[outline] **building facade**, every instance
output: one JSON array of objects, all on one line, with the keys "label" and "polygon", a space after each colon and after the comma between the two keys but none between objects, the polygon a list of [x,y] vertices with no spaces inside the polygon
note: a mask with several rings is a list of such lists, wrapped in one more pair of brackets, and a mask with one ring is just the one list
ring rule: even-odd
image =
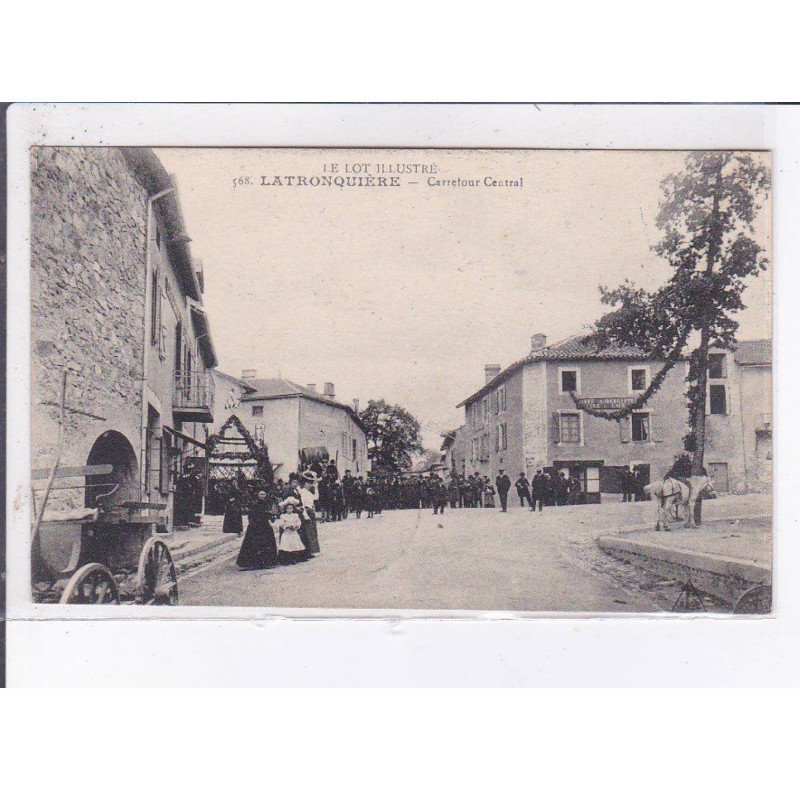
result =
[{"label": "building facade", "polygon": [[[349,469],[353,475],[367,475],[369,471],[366,432],[357,414],[358,400],[352,406],[336,401],[333,383],[325,383],[323,393],[317,392],[316,385],[304,386],[282,378],[259,379],[251,369],[243,373],[241,380],[226,376],[220,380],[215,376],[219,387],[224,386],[228,397],[237,390],[230,381],[238,382],[240,394],[236,414],[257,442],[267,445],[275,477],[286,480],[289,474],[297,469],[303,453],[324,450],[337,464],[340,474]],[[219,417],[221,424],[228,417]]]},{"label": "building facade", "polygon": [[[648,359],[633,348],[599,349],[589,336],[578,336],[548,347],[544,335],[534,335],[530,354],[502,371],[497,365],[486,365],[484,385],[461,404],[465,409],[466,473],[487,475],[494,479],[501,467],[512,476],[524,471],[529,478],[538,469],[557,470],[579,480],[589,501],[599,502],[603,494],[621,494],[621,474],[627,467],[635,470],[645,482],[662,477],[684,448],[684,437],[688,430],[688,415],[685,395],[687,365],[681,362],[668,372],[662,385],[643,407],[620,421],[601,419],[577,407],[570,393],[599,410],[611,410],[627,405],[647,387],[664,362]],[[732,365],[723,391],[732,399],[721,405],[722,388],[712,388],[723,380],[711,377],[720,373],[711,360],[706,460],[712,474],[717,474],[723,491],[763,490],[770,482],[766,465],[768,450],[764,402],[754,402],[752,395],[769,398],[770,373],[761,365],[741,364],[732,352],[724,356]],[[751,443],[744,448],[741,430],[745,427]]]},{"label": "building facade", "polygon": [[[193,459],[201,459],[207,426],[213,421],[208,370],[217,363],[203,302],[202,266],[192,260],[176,187],[152,151],[141,148],[91,148],[43,147],[31,149],[31,202],[32,466],[48,469],[56,457],[64,375],[66,379],[60,464],[74,466],[112,463],[113,475],[103,480],[116,485],[116,502],[130,501],[164,506],[155,513],[162,529],[173,527],[176,486]],[[65,511],[95,504],[98,487],[53,493],[48,504]]]},{"label": "building facade", "polygon": [[772,361],[770,340],[746,340],[738,343],[734,352],[712,351],[710,355],[707,403],[705,464],[717,488],[725,492],[770,492],[772,485]]}]

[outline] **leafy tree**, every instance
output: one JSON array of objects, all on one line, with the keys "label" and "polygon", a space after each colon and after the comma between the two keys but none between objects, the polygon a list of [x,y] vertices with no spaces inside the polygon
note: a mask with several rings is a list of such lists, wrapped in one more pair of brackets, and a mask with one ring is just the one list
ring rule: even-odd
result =
[{"label": "leafy tree", "polygon": [[770,188],[770,172],[746,153],[714,151],[688,154],[683,171],[666,177],[661,184],[662,198],[656,222],[663,236],[653,249],[675,270],[666,284],[650,293],[628,281],[615,289],[600,286],[601,302],[615,308],[596,323],[598,347],[617,345],[638,347],[652,358],[665,361],[641,396],[624,408],[611,413],[584,408],[576,397],[576,404],[597,416],[620,419],[645,403],[660,386],[669,371],[689,353],[688,389],[689,431],[685,444],[692,453],[692,474],[702,473],[705,441],[705,405],[710,347],[732,347],[738,325],[733,315],[744,308],[742,296],[748,278],[765,270],[768,262],[762,247],[754,240],[753,222]]},{"label": "leafy tree", "polygon": [[379,473],[394,473],[409,469],[412,462],[412,456],[423,452],[420,434],[420,423],[405,409],[398,405],[392,405],[383,400],[371,400],[359,415],[367,431],[368,451],[373,470]]}]

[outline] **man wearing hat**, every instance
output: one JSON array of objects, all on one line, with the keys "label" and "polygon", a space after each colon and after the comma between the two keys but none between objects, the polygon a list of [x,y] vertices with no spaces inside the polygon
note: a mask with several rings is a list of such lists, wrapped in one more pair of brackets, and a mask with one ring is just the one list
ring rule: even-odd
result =
[{"label": "man wearing hat", "polygon": [[500,499],[502,512],[507,512],[507,503],[508,493],[511,487],[511,482],[509,476],[504,474],[504,470],[500,467],[498,476],[496,480],[496,487]]},{"label": "man wearing hat", "polygon": [[515,483],[515,484],[520,502],[520,506],[524,508],[526,499],[529,506],[532,506],[530,490],[530,484],[524,472],[520,472],[519,477]]}]

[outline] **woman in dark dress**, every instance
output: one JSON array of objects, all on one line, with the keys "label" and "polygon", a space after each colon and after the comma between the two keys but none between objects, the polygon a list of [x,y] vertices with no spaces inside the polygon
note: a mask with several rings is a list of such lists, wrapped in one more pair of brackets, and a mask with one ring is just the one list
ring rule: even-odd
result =
[{"label": "woman in dark dress", "polygon": [[233,493],[228,500],[225,508],[223,526],[223,533],[234,533],[241,535],[243,531],[242,506],[240,497],[237,493]]},{"label": "woman in dark dress", "polygon": [[268,501],[266,491],[259,491],[256,501],[249,513],[249,522],[236,563],[242,569],[262,569],[274,566],[278,563],[278,554],[276,542],[270,519],[272,504]]}]

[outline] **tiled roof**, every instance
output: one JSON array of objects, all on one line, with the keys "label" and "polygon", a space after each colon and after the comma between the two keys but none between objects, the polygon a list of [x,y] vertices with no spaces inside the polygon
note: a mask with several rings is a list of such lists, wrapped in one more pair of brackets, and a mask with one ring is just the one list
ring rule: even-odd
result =
[{"label": "tiled roof", "polygon": [[231,381],[238,384],[248,391],[255,391],[255,387],[249,382],[231,375],[215,367],[212,371],[219,375],[223,378]]},{"label": "tiled roof", "polygon": [[596,338],[590,334],[580,334],[561,341],[533,353],[513,363],[503,370],[491,381],[460,403],[458,407],[464,406],[487,394],[524,366],[531,363],[553,361],[624,360],[641,360],[646,358],[645,354],[637,348],[614,346],[602,349],[598,346]]},{"label": "tiled roof", "polygon": [[737,344],[734,356],[736,363],[743,365],[751,365],[772,364],[772,344],[771,339],[759,339],[742,341]]},{"label": "tiled roof", "polygon": [[248,378],[247,383],[253,387],[253,391],[245,395],[243,399],[248,401],[259,400],[266,400],[290,397],[303,397],[347,411],[363,431],[365,427],[359,417],[351,407],[327,396],[313,391],[304,386],[280,377],[262,379]]},{"label": "tiled roof", "polygon": [[628,359],[640,360],[647,356],[638,348],[613,346],[605,348],[600,348],[595,337],[591,335],[578,335],[545,348],[543,352],[543,358],[548,361],[563,360],[605,360]]}]

